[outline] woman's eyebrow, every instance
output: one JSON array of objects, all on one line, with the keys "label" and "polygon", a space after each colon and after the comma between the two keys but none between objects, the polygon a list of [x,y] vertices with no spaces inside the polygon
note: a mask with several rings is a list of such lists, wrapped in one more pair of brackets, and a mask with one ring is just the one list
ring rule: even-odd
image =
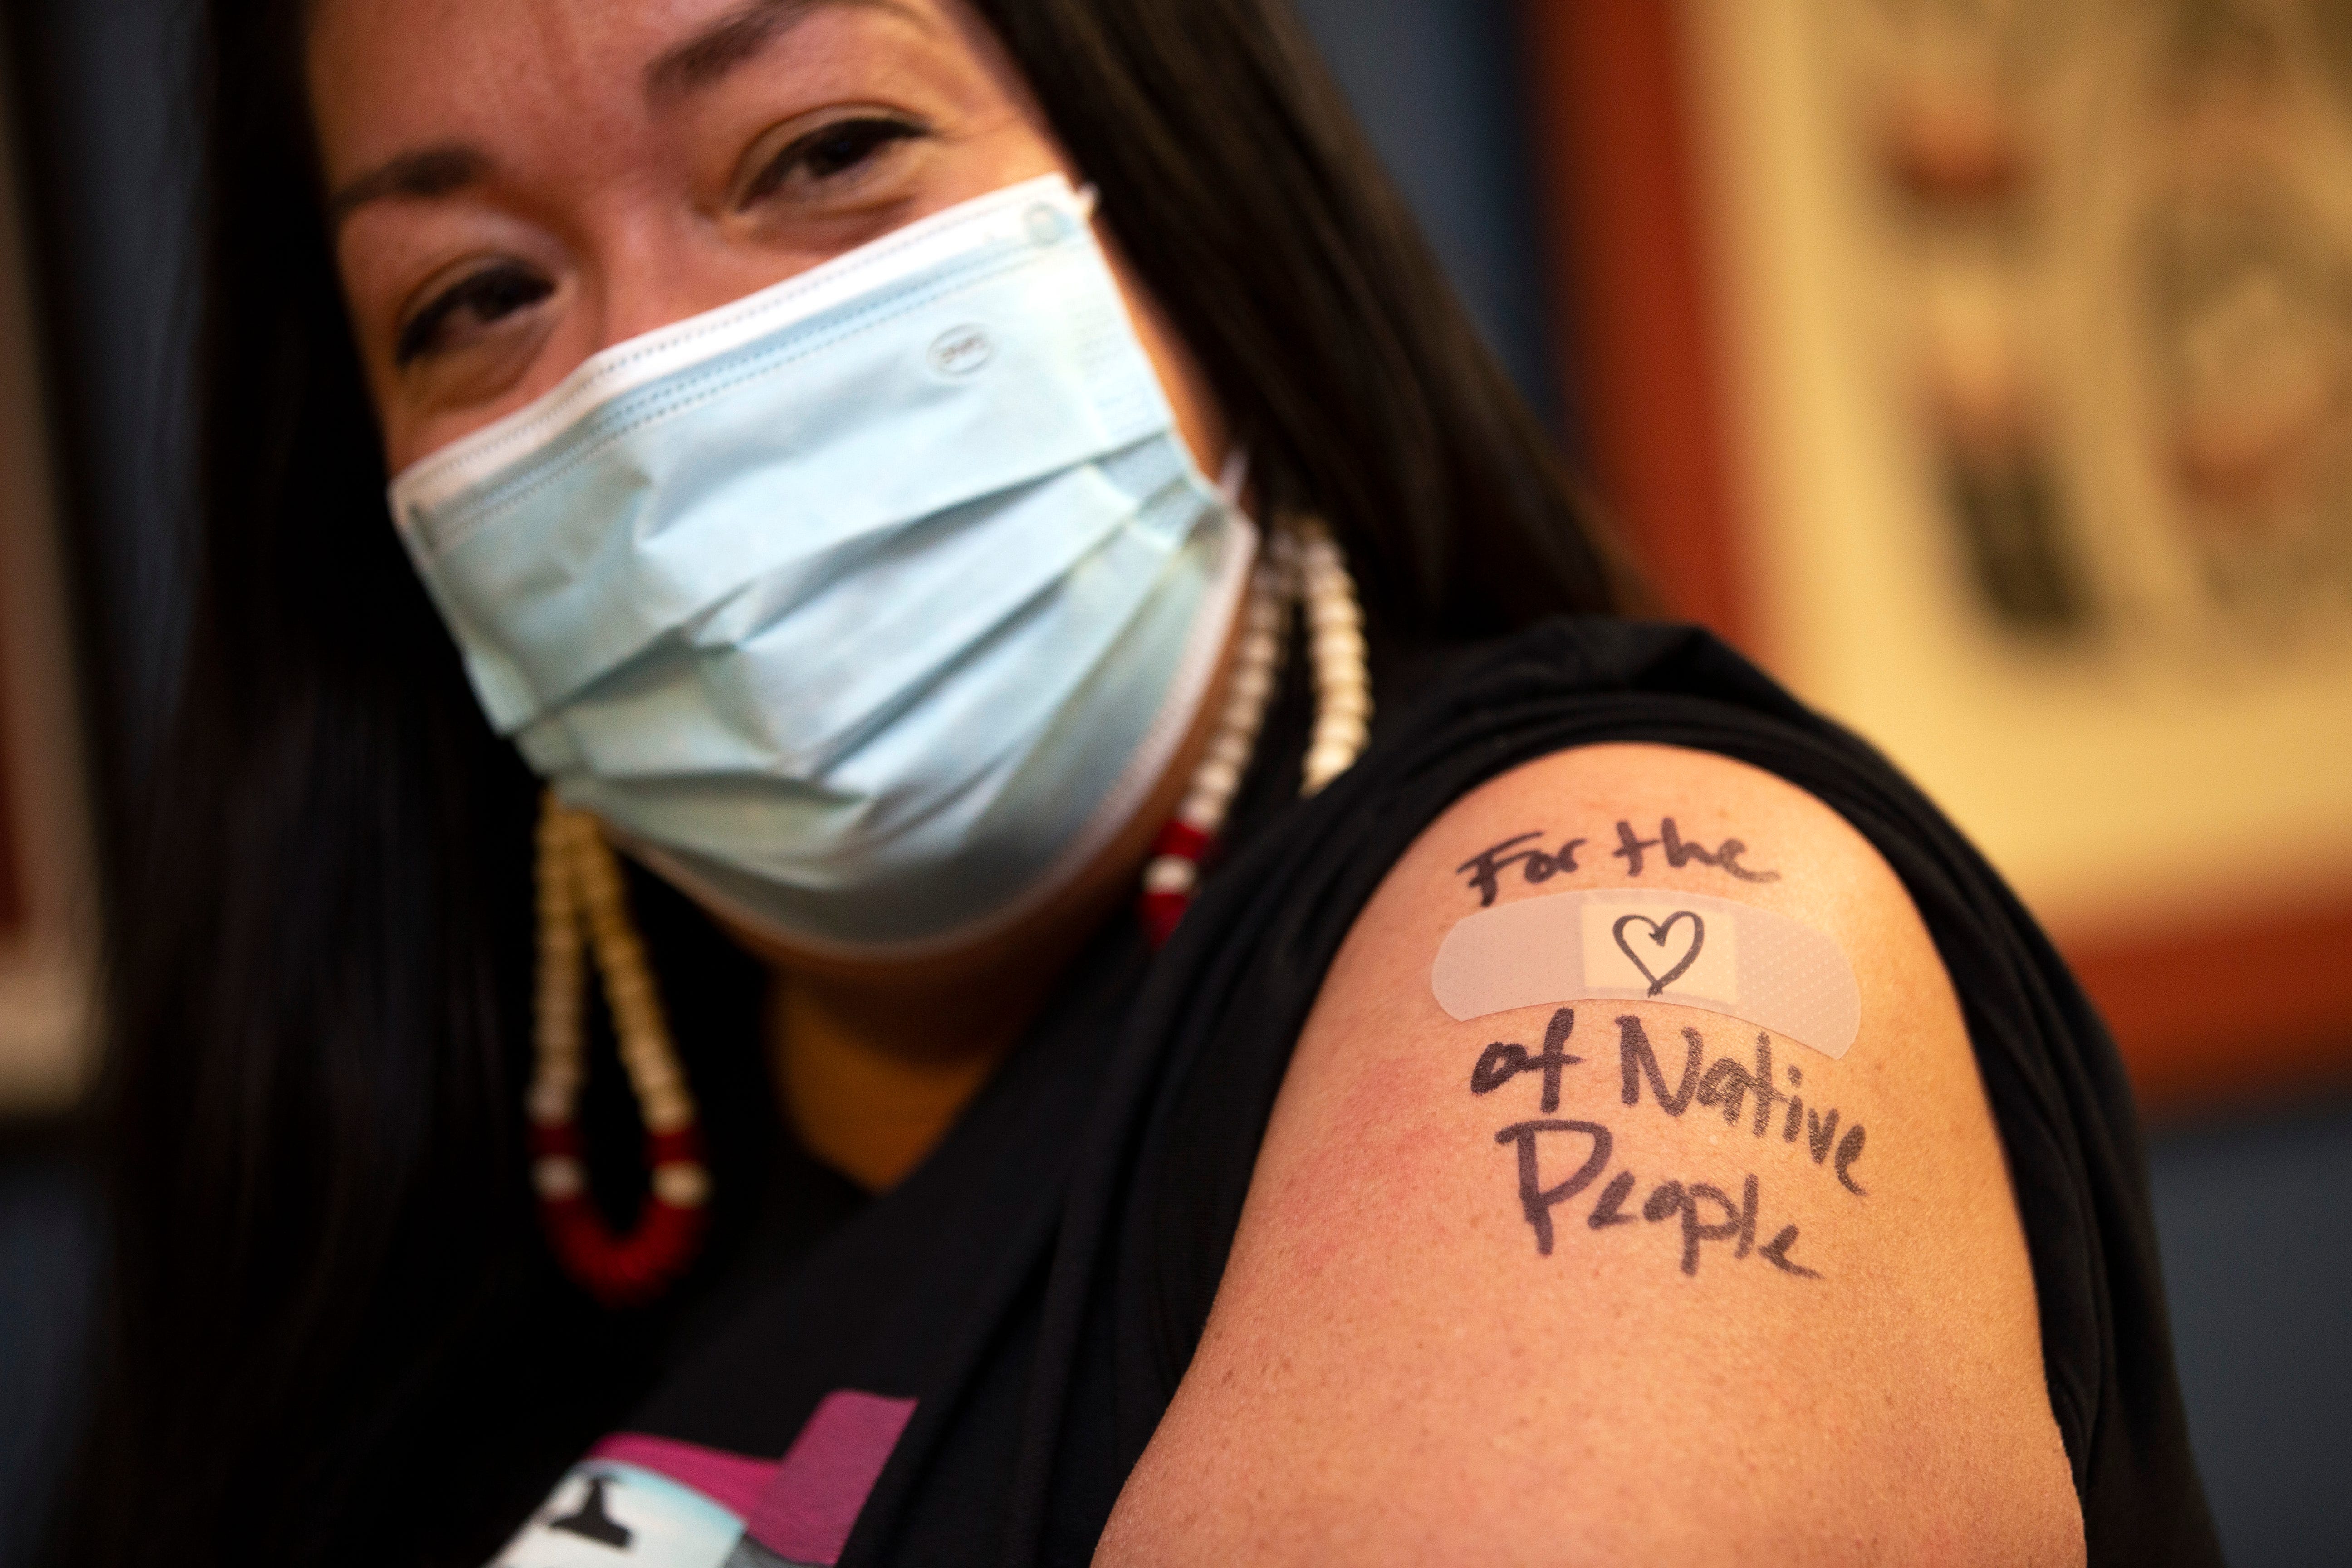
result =
[{"label": "woman's eyebrow", "polygon": [[[810,16],[823,10],[852,6],[892,12],[921,26],[925,18],[898,0],[752,0],[709,27],[663,52],[645,70],[645,90],[651,100],[663,105],[707,88],[768,48]],[[333,232],[358,206],[387,198],[428,198],[448,195],[483,177],[490,169],[490,158],[477,147],[453,142],[404,153],[348,182],[330,196],[326,209],[329,229]]]},{"label": "woman's eyebrow", "polygon": [[919,23],[920,17],[895,0],[753,0],[707,29],[664,52],[646,68],[645,89],[648,100],[660,107],[709,87],[737,67],[761,54],[816,11],[852,5],[896,12]]},{"label": "woman's eyebrow", "polygon": [[356,207],[376,200],[397,197],[427,198],[449,194],[480,178],[489,167],[489,159],[478,149],[461,143],[446,143],[402,153],[350,181],[331,195],[326,205],[330,231],[337,229]]}]

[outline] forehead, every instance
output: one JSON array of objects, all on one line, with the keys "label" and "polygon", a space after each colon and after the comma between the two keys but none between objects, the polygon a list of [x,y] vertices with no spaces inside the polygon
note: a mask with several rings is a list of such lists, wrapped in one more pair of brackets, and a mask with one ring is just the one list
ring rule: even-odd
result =
[{"label": "forehead", "polygon": [[329,177],[424,142],[458,139],[492,144],[554,131],[578,149],[617,139],[752,56],[770,68],[820,69],[856,54],[864,66],[889,65],[892,55],[952,55],[971,41],[950,0],[311,0],[304,42],[308,85]]}]

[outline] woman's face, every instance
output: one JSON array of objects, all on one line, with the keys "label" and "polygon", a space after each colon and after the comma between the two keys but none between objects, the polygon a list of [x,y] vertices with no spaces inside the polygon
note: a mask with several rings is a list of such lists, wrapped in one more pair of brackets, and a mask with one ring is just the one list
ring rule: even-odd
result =
[{"label": "woman's face", "polygon": [[[319,0],[312,8],[306,62],[336,252],[392,472],[532,401],[594,352],[778,282],[925,216],[1042,174],[1084,176],[1052,136],[1009,56],[964,0]],[[1197,459],[1215,473],[1225,438],[1202,380],[1147,296],[1113,255],[1129,303]]]}]

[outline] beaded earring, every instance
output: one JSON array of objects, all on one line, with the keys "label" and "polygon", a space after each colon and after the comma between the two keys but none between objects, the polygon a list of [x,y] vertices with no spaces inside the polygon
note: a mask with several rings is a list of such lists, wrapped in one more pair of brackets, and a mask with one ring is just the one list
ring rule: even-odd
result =
[{"label": "beaded earring", "polygon": [[[535,1029],[535,1073],[528,1101],[532,1177],[545,1229],[559,1262],[571,1277],[608,1307],[635,1306],[655,1300],[689,1267],[702,1239],[710,1185],[691,1093],[677,1058],[640,936],[630,919],[620,866],[592,815],[563,806],[551,791],[545,797],[538,834],[539,959]],[[634,1228],[614,1236],[590,1199],[576,1109],[584,1076],[584,968],[591,954],[599,971],[624,1063],[645,1125],[650,1191]]]},{"label": "beaded earring", "polygon": [[[655,1300],[690,1267],[705,1231],[710,1186],[693,1099],[678,1064],[641,939],[631,921],[619,863],[593,816],[563,805],[548,792],[537,835],[539,939],[534,1075],[528,1100],[533,1183],[550,1244],[564,1271],[608,1307],[631,1307]],[[1275,690],[1294,606],[1303,610],[1316,687],[1316,716],[1303,770],[1301,795],[1311,795],[1355,763],[1368,742],[1372,707],[1360,608],[1342,553],[1319,520],[1300,519],[1276,527],[1254,574],[1223,711],[1174,816],[1161,831],[1145,871],[1139,913],[1153,948],[1164,943],[1187,909],[1255,748]],[[592,956],[600,973],[621,1056],[646,1127],[650,1190],[635,1227],[616,1237],[590,1199],[576,1108],[585,1075],[584,972]]]},{"label": "beaded earring", "polygon": [[1161,830],[1145,870],[1138,914],[1155,950],[1168,941],[1197,891],[1202,862],[1215,846],[1255,749],[1278,679],[1292,606],[1303,608],[1316,688],[1316,714],[1303,769],[1300,795],[1311,796],[1354,763],[1368,744],[1372,707],[1362,612],[1342,552],[1319,518],[1297,518],[1277,522],[1254,574],[1223,712],[1175,815]]}]

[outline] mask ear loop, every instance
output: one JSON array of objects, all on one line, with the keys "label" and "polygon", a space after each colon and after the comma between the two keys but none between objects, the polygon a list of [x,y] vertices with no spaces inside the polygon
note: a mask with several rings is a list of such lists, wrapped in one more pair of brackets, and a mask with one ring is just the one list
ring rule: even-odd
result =
[{"label": "mask ear loop", "polygon": [[[630,918],[619,863],[592,816],[563,806],[551,790],[544,798],[538,837],[539,963],[535,1015],[535,1074],[528,1102],[533,1184],[551,1246],[565,1272],[607,1307],[625,1308],[653,1301],[692,1265],[706,1228],[709,1183],[695,1105],[676,1055],[641,940]],[[606,1225],[587,1192],[584,1143],[575,1115],[584,1077],[584,973],[591,955],[600,971],[622,1058],[646,1128],[649,1191],[635,1227],[616,1237]]]}]

